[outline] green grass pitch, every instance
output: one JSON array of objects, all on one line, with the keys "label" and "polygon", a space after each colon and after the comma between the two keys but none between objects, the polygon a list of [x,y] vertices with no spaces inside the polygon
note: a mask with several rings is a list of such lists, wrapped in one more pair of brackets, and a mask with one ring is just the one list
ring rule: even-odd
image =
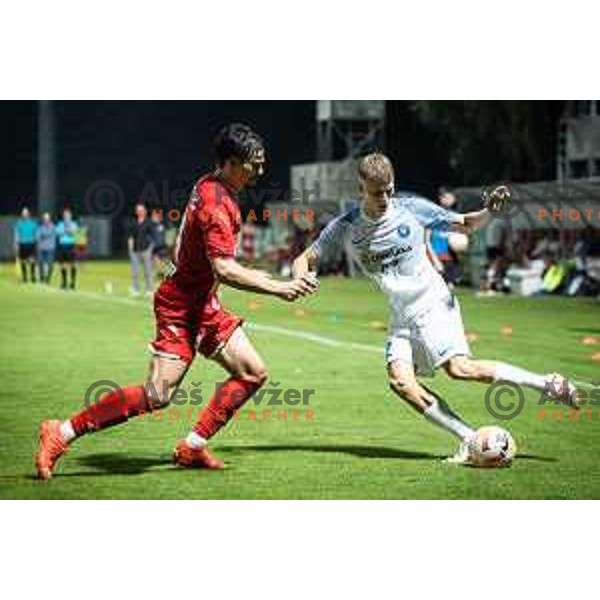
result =
[{"label": "green grass pitch", "polygon": [[[66,418],[82,407],[84,390],[95,380],[108,379],[125,385],[143,380],[147,367],[146,343],[153,338],[153,320],[148,299],[127,300],[128,276],[127,263],[86,263],[80,276],[80,292],[62,292],[18,283],[13,265],[0,265],[0,497],[48,499],[127,498],[386,498],[600,498],[600,471],[597,448],[600,431],[599,410],[577,422],[538,419],[537,394],[528,390],[524,412],[508,423],[493,420],[484,407],[485,386],[453,382],[440,373],[430,383],[466,419],[476,425],[497,423],[512,430],[521,454],[509,470],[483,470],[443,464],[439,459],[455,450],[455,441],[417,416],[388,390],[381,352],[386,334],[372,323],[387,321],[386,299],[365,280],[325,279],[318,295],[295,305],[226,289],[223,294],[225,304],[259,327],[247,329],[269,367],[270,375],[283,388],[316,389],[308,407],[300,406],[299,421],[293,421],[293,407],[288,407],[288,420],[263,419],[264,406],[251,406],[258,420],[248,420],[248,409],[213,440],[212,449],[230,465],[224,473],[174,469],[169,460],[173,444],[190,429],[183,407],[176,416],[165,411],[162,420],[136,419],[122,426],[83,438],[63,458],[52,481],[39,483],[34,477],[33,457],[37,444],[38,422],[44,418]],[[539,372],[560,371],[585,381],[600,380],[600,364],[590,358],[600,347],[582,345],[581,337],[600,334],[600,305],[593,300],[494,298],[480,300],[467,291],[460,294],[466,328],[480,336],[471,346],[476,356],[510,361]],[[202,381],[203,396],[224,375],[213,362],[197,359],[186,383]],[[500,333],[505,324],[513,325],[512,337]],[[326,346],[322,337],[346,343]],[[314,421],[306,420],[306,409],[314,410]],[[112,282],[113,294],[106,293],[106,281]],[[318,336],[294,337],[294,331]]]}]

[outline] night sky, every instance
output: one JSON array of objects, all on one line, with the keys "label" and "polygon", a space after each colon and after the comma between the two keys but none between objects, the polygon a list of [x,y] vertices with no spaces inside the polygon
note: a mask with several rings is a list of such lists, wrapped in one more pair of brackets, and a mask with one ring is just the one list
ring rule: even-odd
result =
[{"label": "night sky", "polygon": [[[161,194],[164,180],[168,181],[169,190],[189,187],[194,178],[211,166],[210,140],[215,131],[230,121],[242,121],[255,127],[266,139],[270,162],[266,182],[288,186],[290,164],[313,161],[315,154],[314,102],[304,101],[131,101],[69,101],[56,103],[57,177],[58,206],[68,203],[77,207],[89,186],[96,180],[114,180],[124,191],[129,204],[133,203],[150,181]],[[35,207],[36,181],[36,133],[37,107],[35,102],[1,102],[0,107],[0,130],[3,134],[1,197],[3,212],[15,212],[25,201]]]},{"label": "night sky", "polygon": [[[254,126],[266,140],[271,165],[262,185],[272,187],[273,182],[285,188],[289,185],[290,165],[314,161],[316,157],[315,101],[60,101],[55,103],[56,113],[57,183],[57,208],[69,203],[77,213],[87,189],[97,180],[115,181],[123,191],[129,208],[140,196],[149,182],[161,194],[166,179],[168,190],[189,190],[194,179],[211,166],[210,141],[215,131],[228,122],[241,121]],[[395,163],[398,188],[416,191],[431,197],[439,185],[481,184],[481,178],[502,177],[501,167],[510,163],[510,156],[498,159],[498,153],[504,132],[501,126],[481,135],[470,126],[463,130],[475,141],[477,150],[468,165],[450,168],[450,147],[442,129],[434,130],[422,124],[409,101],[387,101],[386,112],[385,148]],[[24,203],[36,208],[36,138],[37,102],[0,102],[0,129],[3,141],[1,152],[0,213],[16,213]],[[543,171],[522,171],[523,181],[533,176],[551,178],[554,174],[555,135],[557,116],[562,108],[558,103],[535,102],[531,126],[541,140]],[[492,101],[484,103],[490,109],[499,104]],[[459,102],[445,103],[455,108]],[[477,171],[485,166],[486,174]]]}]

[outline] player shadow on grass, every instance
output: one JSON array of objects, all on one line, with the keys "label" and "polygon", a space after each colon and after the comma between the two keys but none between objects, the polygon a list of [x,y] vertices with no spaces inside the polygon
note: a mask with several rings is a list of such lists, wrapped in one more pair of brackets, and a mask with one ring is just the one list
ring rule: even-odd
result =
[{"label": "player shadow on grass", "polygon": [[122,453],[92,454],[77,458],[77,462],[82,465],[96,469],[93,471],[60,474],[61,477],[66,476],[83,476],[116,475],[120,474],[127,475],[137,475],[145,473],[157,467],[172,465],[171,458],[162,456],[152,457],[132,456],[126,452]]},{"label": "player shadow on grass", "polygon": [[596,335],[600,334],[600,328],[596,327],[590,327],[584,328],[580,327],[576,327],[574,328],[570,328],[569,331],[579,334],[588,335]]},{"label": "player shadow on grass", "polygon": [[524,460],[528,461],[549,462],[556,462],[559,460],[554,457],[545,456],[530,454],[521,454],[517,452],[515,460],[519,461]]},{"label": "player shadow on grass", "polygon": [[347,445],[320,445],[264,445],[242,446],[220,446],[218,450],[233,453],[250,451],[269,452],[277,452],[294,451],[307,452],[349,454],[357,457],[364,458],[395,459],[430,460],[434,460],[444,458],[444,456],[423,452],[403,450],[385,447],[373,446]]},{"label": "player shadow on grass", "polygon": [[[77,458],[76,462],[85,467],[90,467],[95,470],[90,470],[64,473],[59,470],[56,476],[57,478],[68,477],[94,477],[106,475],[139,475],[154,470],[155,467],[162,467],[173,464],[170,457],[148,457],[132,456],[125,452],[121,454],[117,453],[97,454],[89,455]],[[28,474],[26,478],[31,479],[38,480],[38,476],[34,474]],[[165,473],[165,468],[160,470]]]},{"label": "player shadow on grass", "polygon": [[[412,451],[375,446],[341,445],[255,445],[248,446],[235,445],[218,446],[218,451],[228,454],[244,453],[249,451],[268,452],[285,452],[290,451],[347,454],[361,458],[398,459],[413,460],[440,460],[446,457],[424,452]],[[173,466],[172,469],[160,469],[161,474],[170,471],[176,472],[180,470],[172,465],[171,457],[150,457],[132,456],[126,452],[121,453],[94,454],[81,457],[77,459],[78,463],[84,466],[93,468],[93,471],[83,471],[68,473],[58,473],[57,477],[95,477],[105,475],[139,475],[153,470],[157,467]],[[518,456],[519,460],[550,462],[556,462],[557,458],[527,454]],[[27,475],[28,478],[37,479],[35,475]]]},{"label": "player shadow on grass", "polygon": [[[298,451],[324,453],[341,453],[363,458],[396,459],[419,460],[443,460],[448,455],[438,455],[425,452],[403,450],[385,447],[371,446],[347,445],[270,445],[237,446],[220,446],[219,451],[235,453],[239,453],[247,451],[272,452]],[[530,454],[518,454],[519,460],[547,462],[556,462],[557,458]]]},{"label": "player shadow on grass", "polygon": [[[156,467],[162,467],[173,464],[171,459],[159,456],[155,458],[149,457],[132,456],[125,452],[121,454],[117,453],[95,454],[80,457],[76,460],[81,465],[93,468],[93,471],[85,471],[57,474],[57,476],[64,477],[98,476],[105,475],[139,475],[151,471]],[[382,447],[374,447],[350,445],[326,445],[304,446],[300,445],[246,446],[219,446],[216,451],[228,454],[242,453],[249,451],[294,451],[317,452],[344,453],[364,458],[426,459],[433,460],[444,457],[421,452],[406,451]],[[160,469],[161,474],[171,469]],[[180,471],[174,467],[172,471]]]}]

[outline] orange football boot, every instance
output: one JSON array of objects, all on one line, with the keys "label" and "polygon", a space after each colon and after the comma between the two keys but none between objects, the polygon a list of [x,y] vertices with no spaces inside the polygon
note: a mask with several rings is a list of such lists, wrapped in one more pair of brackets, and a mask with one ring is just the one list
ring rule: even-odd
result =
[{"label": "orange football boot", "polygon": [[38,477],[44,481],[52,477],[54,468],[58,460],[68,449],[68,445],[64,439],[60,430],[60,421],[56,420],[45,420],[41,422],[40,431],[40,443],[39,450],[36,456],[36,462]]},{"label": "orange football boot", "polygon": [[187,444],[185,440],[180,440],[175,447],[173,454],[173,462],[179,466],[189,468],[202,468],[214,470],[220,470],[225,468],[225,463],[212,455],[206,447],[200,448],[192,448]]}]

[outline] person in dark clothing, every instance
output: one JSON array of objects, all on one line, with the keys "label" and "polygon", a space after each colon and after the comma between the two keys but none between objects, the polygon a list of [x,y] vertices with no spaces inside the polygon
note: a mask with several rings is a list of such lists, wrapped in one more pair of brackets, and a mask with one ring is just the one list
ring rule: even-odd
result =
[{"label": "person in dark clothing", "polygon": [[142,267],[144,271],[146,294],[150,296],[153,292],[153,274],[152,255],[154,235],[154,223],[149,219],[145,205],[142,203],[137,203],[135,209],[135,218],[130,227],[128,239],[128,249],[132,267],[132,282],[131,295],[139,295],[140,291],[140,271]]}]

